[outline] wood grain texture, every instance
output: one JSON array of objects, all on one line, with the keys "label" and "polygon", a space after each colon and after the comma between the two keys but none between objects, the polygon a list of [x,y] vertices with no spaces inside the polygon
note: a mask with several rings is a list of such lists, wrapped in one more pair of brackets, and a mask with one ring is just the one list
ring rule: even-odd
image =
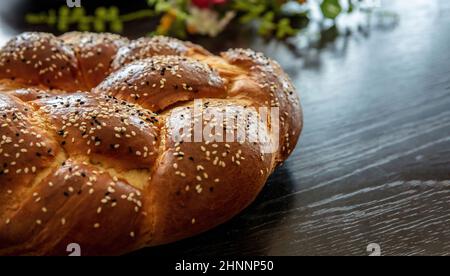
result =
[{"label": "wood grain texture", "polygon": [[355,34],[340,37],[334,42],[322,48],[313,47],[302,52],[302,57],[293,56],[282,44],[274,43],[262,46],[256,42],[251,45],[278,59],[294,79],[302,98],[305,111],[305,129],[296,152],[272,178],[260,198],[242,215],[223,227],[187,241],[156,249],[143,250],[142,254],[160,254],[161,250],[166,254],[195,255],[211,254],[224,255],[244,254],[281,255],[367,255],[366,248],[369,243],[380,243],[382,255],[433,255],[450,254],[450,134],[450,2],[445,1],[393,1],[385,3],[385,9],[397,12],[401,18],[395,26],[373,25],[366,36]]},{"label": "wood grain texture", "polygon": [[[382,255],[450,255],[450,118],[450,0],[421,0],[413,1],[384,1],[384,9],[396,12],[400,20],[392,24],[377,23],[362,32],[339,36],[332,42],[315,44],[302,50],[296,55],[284,44],[276,42],[264,44],[258,39],[231,39],[225,42],[221,41],[217,49],[238,46],[248,46],[263,51],[279,61],[294,80],[302,98],[304,108],[305,128],[299,144],[294,154],[271,178],[256,202],[240,215],[228,223],[204,234],[178,243],[140,250],[133,255],[219,256],[228,255],[368,255],[366,248],[369,243],[380,243]],[[218,42],[205,42],[214,47]]]}]

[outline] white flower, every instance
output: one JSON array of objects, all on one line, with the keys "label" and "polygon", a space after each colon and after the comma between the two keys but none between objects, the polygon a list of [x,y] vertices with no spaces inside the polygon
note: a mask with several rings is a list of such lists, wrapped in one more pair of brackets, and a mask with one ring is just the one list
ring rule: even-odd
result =
[{"label": "white flower", "polygon": [[192,29],[196,33],[213,37],[217,36],[221,32],[222,32],[232,19],[235,17],[236,13],[233,11],[229,11],[221,18],[219,18],[219,13],[213,10],[209,9],[200,9],[192,5],[189,9],[190,16],[187,22],[189,29]]}]

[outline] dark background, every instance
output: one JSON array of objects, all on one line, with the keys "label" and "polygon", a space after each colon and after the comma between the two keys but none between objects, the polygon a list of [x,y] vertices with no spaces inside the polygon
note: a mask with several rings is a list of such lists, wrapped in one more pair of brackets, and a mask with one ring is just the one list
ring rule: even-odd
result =
[{"label": "dark background", "polygon": [[[368,19],[343,28],[324,28],[320,39],[311,38],[306,34],[289,43],[263,40],[232,28],[217,39],[193,39],[214,51],[235,47],[253,47],[278,60],[293,79],[301,97],[304,109],[305,127],[299,144],[291,157],[270,179],[255,203],[228,223],[199,236],[166,246],[144,249],[132,254],[141,255],[212,256],[221,255],[365,255],[368,243],[379,243],[383,255],[450,255],[450,147],[450,0],[396,0],[383,2],[383,6]],[[27,26],[23,19],[25,12],[46,10],[52,6],[57,7],[66,1],[42,1],[0,0],[0,43],[11,35],[27,30],[54,30],[47,27]],[[126,25],[126,35],[133,37],[146,34],[153,25],[149,20]],[[146,7],[144,1],[122,1],[118,4],[125,11]],[[121,1],[85,1],[81,2],[88,10],[95,5]],[[394,13],[396,17],[384,16]]]}]

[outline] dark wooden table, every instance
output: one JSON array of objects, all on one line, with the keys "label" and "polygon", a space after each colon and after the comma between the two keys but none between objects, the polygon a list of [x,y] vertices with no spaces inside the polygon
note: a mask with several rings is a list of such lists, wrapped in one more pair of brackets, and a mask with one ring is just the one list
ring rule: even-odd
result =
[{"label": "dark wooden table", "polygon": [[[450,0],[415,1],[384,1],[383,10],[396,13],[399,20],[381,20],[350,34],[335,36],[332,30],[325,32],[322,40],[294,52],[283,43],[271,42],[265,45],[259,39],[224,39],[219,42],[221,48],[246,45],[265,52],[279,61],[294,80],[302,99],[305,119],[305,128],[299,144],[294,154],[271,178],[256,202],[230,222],[202,235],[170,245],[142,250],[133,254],[142,255],[212,256],[217,255],[367,255],[367,246],[371,243],[379,243],[383,255],[450,255]],[[32,27],[8,23],[12,34]],[[4,22],[0,34],[9,32]],[[7,4],[3,4],[3,14],[7,13]]]}]

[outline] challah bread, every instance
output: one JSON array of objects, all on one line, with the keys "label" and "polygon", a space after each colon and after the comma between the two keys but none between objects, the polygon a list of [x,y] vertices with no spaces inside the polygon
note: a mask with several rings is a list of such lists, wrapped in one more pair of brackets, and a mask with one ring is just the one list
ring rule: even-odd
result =
[{"label": "challah bread", "polygon": [[[66,255],[67,244],[79,243],[82,255],[118,255],[144,247],[172,242],[203,232],[232,218],[253,201],[274,169],[288,157],[297,143],[302,127],[302,111],[297,94],[289,79],[277,63],[251,50],[232,49],[216,57],[198,45],[165,37],[143,38],[133,41],[111,34],[69,33],[58,37],[44,33],[24,33],[9,41],[0,51],[0,255]],[[279,112],[238,117],[246,110],[260,107],[279,108]],[[210,114],[211,110],[220,111],[227,119],[221,122]],[[198,140],[198,125],[203,135],[208,128],[210,139]],[[245,129],[244,137],[238,135],[238,129]]]}]

